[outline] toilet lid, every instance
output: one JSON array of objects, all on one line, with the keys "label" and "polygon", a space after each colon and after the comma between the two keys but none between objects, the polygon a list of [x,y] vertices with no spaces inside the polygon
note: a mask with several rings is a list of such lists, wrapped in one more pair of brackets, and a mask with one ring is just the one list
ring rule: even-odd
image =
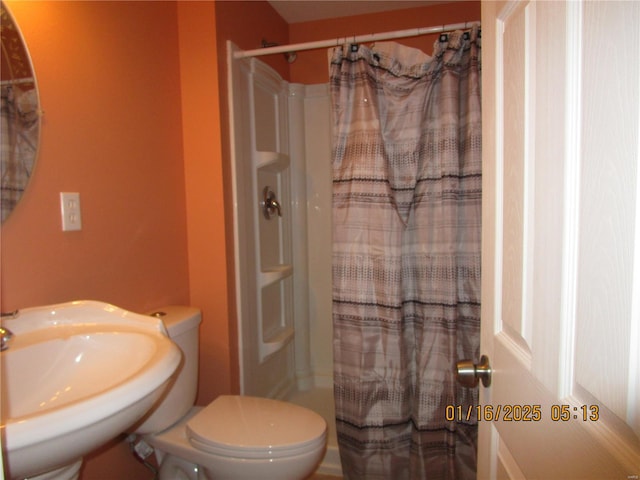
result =
[{"label": "toilet lid", "polygon": [[198,449],[229,456],[245,456],[249,457],[287,455],[311,449],[324,444],[326,433],[326,423],[322,417],[313,411],[290,403],[270,399],[246,396],[220,396],[188,421],[186,431],[191,444]]}]

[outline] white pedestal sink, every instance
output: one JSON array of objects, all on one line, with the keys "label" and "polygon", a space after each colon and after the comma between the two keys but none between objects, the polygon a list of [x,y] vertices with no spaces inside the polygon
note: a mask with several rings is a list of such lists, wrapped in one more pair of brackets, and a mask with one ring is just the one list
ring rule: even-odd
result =
[{"label": "white pedestal sink", "polygon": [[2,325],[14,334],[1,356],[1,429],[4,464],[10,480],[28,477],[40,480],[76,478],[82,457],[124,431],[145,415],[161,395],[181,361],[181,352],[168,338],[161,319],[133,313],[102,302],[80,301],[21,310],[17,318],[3,319]]}]

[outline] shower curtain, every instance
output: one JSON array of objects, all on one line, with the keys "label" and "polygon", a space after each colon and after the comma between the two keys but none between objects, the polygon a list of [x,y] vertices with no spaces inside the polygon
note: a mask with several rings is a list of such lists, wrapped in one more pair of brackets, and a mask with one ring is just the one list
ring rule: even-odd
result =
[{"label": "shower curtain", "polygon": [[[457,386],[454,374],[456,360],[479,358],[481,177],[480,41],[477,27],[470,32],[457,32],[442,36],[435,44],[433,56],[392,42],[334,48],[331,58],[330,90],[333,113],[333,270],[334,390],[339,446],[345,479],[475,479],[477,425],[472,415],[466,419],[467,408],[477,404],[477,390]],[[458,418],[450,418],[456,412],[466,412]]]}]

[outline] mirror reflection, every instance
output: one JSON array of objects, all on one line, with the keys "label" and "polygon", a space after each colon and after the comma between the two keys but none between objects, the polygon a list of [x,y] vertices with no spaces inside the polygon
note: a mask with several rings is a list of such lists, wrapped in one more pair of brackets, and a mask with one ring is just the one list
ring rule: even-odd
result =
[{"label": "mirror reflection", "polygon": [[1,180],[0,205],[1,220],[3,223],[16,206],[23,194],[34,169],[38,149],[40,126],[40,118],[39,99],[36,80],[26,45],[18,27],[4,3],[0,3],[1,36],[1,60],[0,71],[1,107],[0,111],[1,123],[1,144],[0,167]]}]

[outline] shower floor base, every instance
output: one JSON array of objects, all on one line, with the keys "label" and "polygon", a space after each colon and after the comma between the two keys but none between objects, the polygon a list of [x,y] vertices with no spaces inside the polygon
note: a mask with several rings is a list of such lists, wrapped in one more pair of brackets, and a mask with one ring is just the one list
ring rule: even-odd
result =
[{"label": "shower floor base", "polygon": [[[316,473],[319,474],[342,478],[342,473],[338,449],[337,438],[335,423],[335,412],[332,388],[321,388],[317,387],[307,391],[293,393],[289,399],[290,402],[310,409],[321,415],[327,423],[328,427],[328,432],[327,451],[323,460]],[[327,478],[325,477],[311,477],[311,479],[318,478]]]}]

